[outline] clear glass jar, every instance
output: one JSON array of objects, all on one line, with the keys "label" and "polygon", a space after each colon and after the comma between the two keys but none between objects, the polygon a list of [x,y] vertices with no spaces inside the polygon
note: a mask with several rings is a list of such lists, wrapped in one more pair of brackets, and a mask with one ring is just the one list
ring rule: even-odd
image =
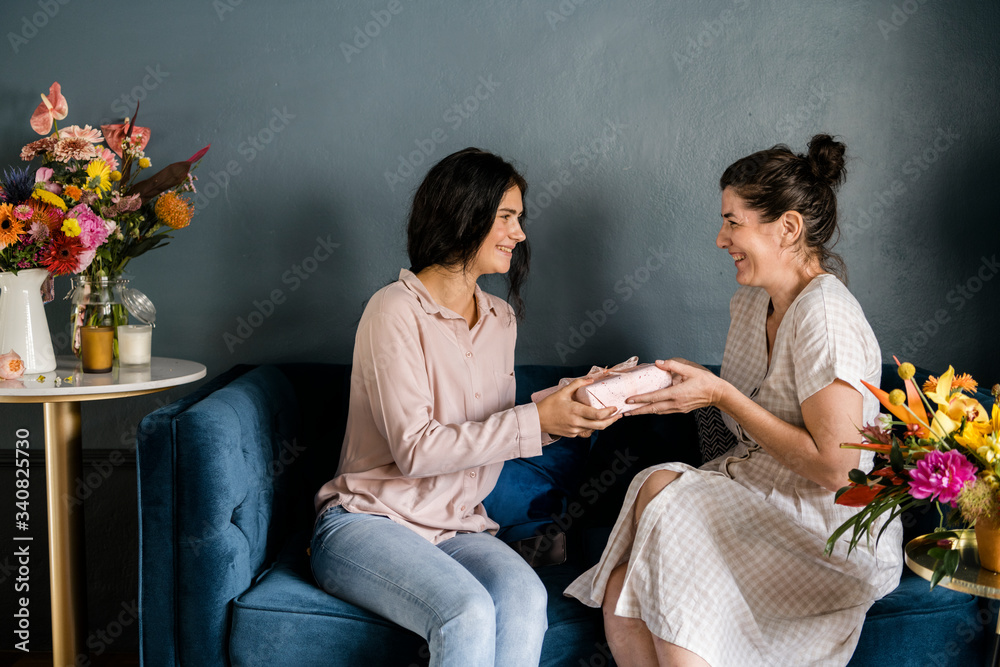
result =
[{"label": "clear glass jar", "polygon": [[72,351],[79,358],[81,354],[81,339],[80,326],[113,326],[116,333],[113,345],[114,358],[118,358],[117,326],[128,323],[128,310],[124,304],[123,293],[128,287],[129,280],[122,278],[103,278],[92,279],[80,276],[71,278],[71,289],[66,298],[71,299]]}]

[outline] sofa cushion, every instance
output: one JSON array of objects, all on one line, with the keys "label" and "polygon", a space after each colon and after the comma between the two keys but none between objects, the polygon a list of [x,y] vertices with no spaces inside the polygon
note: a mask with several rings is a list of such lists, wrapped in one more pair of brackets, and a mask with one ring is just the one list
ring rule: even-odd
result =
[{"label": "sofa cushion", "polygon": [[[395,665],[426,664],[428,655],[425,643],[420,637],[372,613],[327,594],[317,587],[312,576],[306,551],[309,536],[303,533],[292,540],[272,567],[261,575],[251,587],[233,601],[232,624],[229,646],[230,658],[234,667],[293,665],[304,667],[337,664],[372,665]],[[602,648],[595,640],[601,636],[601,613],[563,596],[562,592],[580,571],[566,567],[549,567],[536,570],[547,587],[549,628],[546,634],[541,665],[549,667],[577,665],[582,658],[585,664]]]},{"label": "sofa cushion", "polygon": [[985,664],[982,653],[984,626],[993,623],[984,609],[981,619],[978,601],[974,596],[938,587],[930,591],[929,582],[905,568],[899,586],[885,597],[875,603],[868,611],[859,641],[848,667],[881,667],[888,664],[897,667],[924,667],[928,665],[974,665]]}]

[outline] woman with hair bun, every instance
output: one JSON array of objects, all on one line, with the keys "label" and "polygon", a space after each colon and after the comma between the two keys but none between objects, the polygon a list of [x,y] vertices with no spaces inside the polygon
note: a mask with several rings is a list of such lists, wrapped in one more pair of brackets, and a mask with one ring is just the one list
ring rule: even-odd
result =
[{"label": "woman with hair bun", "polygon": [[[553,436],[585,436],[618,420],[614,407],[599,410],[572,400],[573,392],[592,381],[581,378],[537,403],[515,406],[514,354],[517,318],[523,309],[520,293],[528,268],[528,246],[521,225],[526,181],[510,164],[493,154],[471,147],[448,156],[432,167],[414,195],[407,233],[410,268],[370,298],[358,326],[354,349],[348,419],[338,471],[317,493],[310,566],[323,590],[391,620],[427,639],[431,667],[537,667],[547,626],[546,591],[538,576],[515,551],[494,536],[498,527],[487,515],[482,502],[495,485],[505,460],[540,455]],[[513,306],[477,287],[480,275],[506,273]]]},{"label": "woman with hair bun", "polygon": [[847,483],[850,469],[871,470],[873,454],[839,447],[878,415],[878,402],[859,382],[880,383],[881,352],[860,306],[846,287],[843,261],[828,248],[837,233],[836,189],[845,177],[844,145],[823,134],[813,137],[807,154],[796,154],[783,144],[749,155],[730,165],[720,179],[723,222],[715,244],[733,257],[739,286],[730,304],[731,320],[720,376],[681,358],[656,363],[676,378],[673,387],[629,399],[642,405],[628,414],[683,412],[717,406],[737,445],[700,469],[675,462],[654,466],[636,475],[600,562],[574,582],[565,592],[591,606],[602,606],[609,644],[619,667],[638,665],[846,665],[854,651],[868,607],[897,586],[901,570],[901,526],[893,521],[877,544],[862,542],[848,561],[843,542],[827,558],[823,553],[828,536],[857,510],[834,504],[835,492]]}]

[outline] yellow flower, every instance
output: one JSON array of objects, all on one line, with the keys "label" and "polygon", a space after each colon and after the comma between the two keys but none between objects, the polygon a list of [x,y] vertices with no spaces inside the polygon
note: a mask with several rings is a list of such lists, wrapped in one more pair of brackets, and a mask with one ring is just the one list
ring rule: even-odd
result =
[{"label": "yellow flower", "polygon": [[113,170],[110,175],[111,182],[119,182],[122,178],[121,172],[117,170]]},{"label": "yellow flower", "polygon": [[82,230],[77,219],[75,218],[66,218],[63,222],[61,229],[64,235],[71,237],[79,236]]},{"label": "yellow flower", "polygon": [[139,167],[143,169],[148,168],[151,166],[151,162],[149,158],[144,157],[139,160]]},{"label": "yellow flower", "polygon": [[40,200],[44,203],[57,207],[63,211],[67,210],[66,204],[62,199],[62,198],[43,188],[37,188],[32,192],[32,197]]},{"label": "yellow flower", "polygon": [[904,380],[908,380],[912,378],[915,374],[915,368],[913,364],[908,362],[905,362],[899,366],[898,370],[898,374],[900,378]]},{"label": "yellow flower", "polygon": [[[945,413],[952,421],[959,422],[964,417],[971,422],[988,422],[987,414],[982,405],[974,399],[962,394],[961,389],[957,387],[953,392],[954,370],[950,365],[948,370],[937,379],[937,385],[934,390],[925,392],[927,398],[937,403],[939,407],[938,414]],[[964,378],[960,377],[964,382]]]},{"label": "yellow flower", "polygon": [[959,425],[946,414],[939,409],[933,416],[930,425],[931,433],[941,440],[957,429]]},{"label": "yellow flower", "polygon": [[94,159],[88,165],[86,171],[87,174],[86,189],[95,192],[101,199],[105,191],[111,190],[111,170],[108,164],[102,159]]},{"label": "yellow flower", "polygon": [[899,406],[904,404],[906,400],[906,396],[903,390],[895,389],[890,392],[888,397],[890,404],[895,406]]}]

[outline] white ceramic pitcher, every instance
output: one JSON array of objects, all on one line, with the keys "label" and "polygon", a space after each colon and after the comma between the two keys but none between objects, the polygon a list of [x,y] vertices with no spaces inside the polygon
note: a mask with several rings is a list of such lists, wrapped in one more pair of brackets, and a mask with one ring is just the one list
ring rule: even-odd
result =
[{"label": "white ceramic pitcher", "polygon": [[12,350],[21,356],[27,374],[50,372],[57,366],[41,295],[41,287],[48,274],[46,269],[24,269],[15,274],[8,272],[0,272],[0,355]]}]

